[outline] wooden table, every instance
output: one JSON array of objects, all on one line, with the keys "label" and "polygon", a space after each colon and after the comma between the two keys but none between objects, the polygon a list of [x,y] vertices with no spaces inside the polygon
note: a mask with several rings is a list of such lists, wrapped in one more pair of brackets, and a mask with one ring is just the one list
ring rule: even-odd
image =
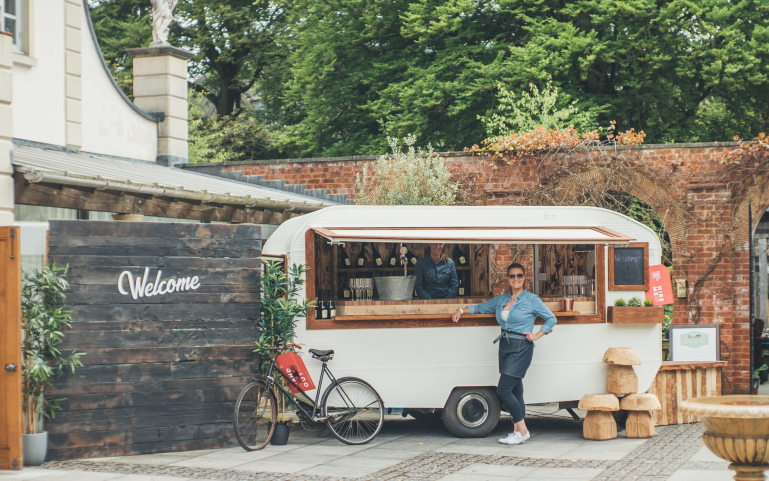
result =
[{"label": "wooden table", "polygon": [[682,362],[664,361],[655,378],[648,392],[656,395],[661,403],[662,409],[653,413],[655,425],[669,425],[698,422],[697,417],[682,413],[679,408],[681,402],[691,398],[721,396],[721,370],[727,365],[727,361],[705,362]]}]

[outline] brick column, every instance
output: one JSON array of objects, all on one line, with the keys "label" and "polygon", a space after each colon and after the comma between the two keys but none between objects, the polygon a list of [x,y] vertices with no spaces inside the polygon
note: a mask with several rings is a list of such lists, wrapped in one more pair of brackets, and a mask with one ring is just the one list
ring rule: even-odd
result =
[{"label": "brick column", "polygon": [[13,134],[12,123],[12,77],[13,55],[11,34],[3,32],[0,35],[0,226],[8,226],[13,224],[14,218],[13,210],[14,206],[14,195],[13,168],[11,163],[12,139]]},{"label": "brick column", "polygon": [[145,112],[166,114],[164,120],[158,124],[158,144],[157,163],[165,165],[176,165],[188,162],[188,134],[187,113],[188,109],[187,90],[187,60],[195,56],[188,51],[170,46],[161,46],[126,50],[133,58],[134,84],[134,103]]}]

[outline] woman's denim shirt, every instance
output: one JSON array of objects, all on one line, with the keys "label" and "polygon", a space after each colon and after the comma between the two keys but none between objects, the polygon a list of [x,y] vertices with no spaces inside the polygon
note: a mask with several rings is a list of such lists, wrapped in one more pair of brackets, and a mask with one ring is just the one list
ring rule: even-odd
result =
[{"label": "woman's denim shirt", "polygon": [[519,333],[532,332],[537,315],[545,321],[541,329],[544,333],[549,334],[557,322],[556,318],[539,297],[525,290],[516,297],[516,303],[511,306],[507,321],[503,321],[501,315],[503,308],[511,299],[511,292],[507,292],[493,298],[485,303],[469,307],[469,314],[496,313],[496,318],[502,329]]}]

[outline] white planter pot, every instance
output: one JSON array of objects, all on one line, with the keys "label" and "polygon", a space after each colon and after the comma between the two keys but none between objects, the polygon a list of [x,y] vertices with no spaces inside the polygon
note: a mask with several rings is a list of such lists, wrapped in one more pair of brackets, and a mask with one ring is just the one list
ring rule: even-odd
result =
[{"label": "white planter pot", "polygon": [[45,460],[47,452],[47,448],[48,432],[41,432],[43,433],[31,434],[22,434],[23,450],[23,462],[24,466],[37,466],[43,463]]}]

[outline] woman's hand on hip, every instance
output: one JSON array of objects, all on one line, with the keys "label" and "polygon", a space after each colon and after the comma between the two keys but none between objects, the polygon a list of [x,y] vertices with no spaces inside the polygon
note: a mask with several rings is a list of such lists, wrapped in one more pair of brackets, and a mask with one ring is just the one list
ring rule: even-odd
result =
[{"label": "woman's hand on hip", "polygon": [[524,334],[526,335],[528,341],[532,342],[541,338],[544,334],[542,331],[538,331],[537,333],[528,332]]}]

